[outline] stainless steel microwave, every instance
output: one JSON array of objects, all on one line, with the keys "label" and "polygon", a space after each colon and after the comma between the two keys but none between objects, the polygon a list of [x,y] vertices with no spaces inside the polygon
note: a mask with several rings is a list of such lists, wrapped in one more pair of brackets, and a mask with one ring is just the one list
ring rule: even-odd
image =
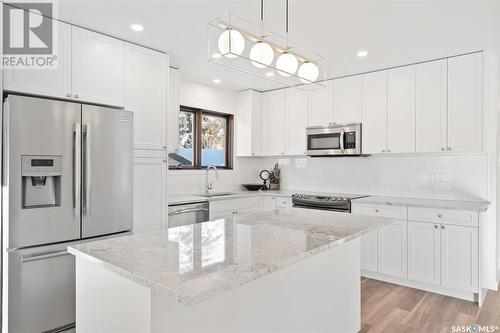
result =
[{"label": "stainless steel microwave", "polygon": [[307,156],[358,156],[362,155],[361,139],[362,139],[362,123],[349,123],[347,124],[332,124],[325,126],[316,126],[307,128]]}]

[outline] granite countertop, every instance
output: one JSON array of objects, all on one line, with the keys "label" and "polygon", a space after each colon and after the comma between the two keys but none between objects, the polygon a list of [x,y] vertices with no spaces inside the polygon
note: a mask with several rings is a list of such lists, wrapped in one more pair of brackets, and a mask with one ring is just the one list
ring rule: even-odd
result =
[{"label": "granite countertop", "polygon": [[387,196],[371,196],[353,200],[353,202],[363,204],[392,205],[406,206],[410,207],[425,208],[450,209],[474,211],[486,211],[490,203],[486,201],[475,201],[453,200],[432,199],[418,198],[411,198]]},{"label": "granite countertop", "polygon": [[190,306],[221,294],[312,256],[345,243],[392,221],[388,218],[361,216],[356,216],[347,214],[294,208],[244,215],[237,217],[172,228],[157,232],[143,233],[69,246],[68,251],[74,255],[84,258],[162,294],[173,297]]}]

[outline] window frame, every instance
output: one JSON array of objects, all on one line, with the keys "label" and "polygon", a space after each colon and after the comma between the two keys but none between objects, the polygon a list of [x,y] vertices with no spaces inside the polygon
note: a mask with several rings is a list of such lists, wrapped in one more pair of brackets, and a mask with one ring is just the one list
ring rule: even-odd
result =
[{"label": "window frame", "polygon": [[194,113],[194,117],[193,132],[194,136],[193,147],[193,165],[184,165],[179,168],[169,164],[169,170],[205,170],[206,166],[201,166],[202,156],[202,116],[205,115],[226,118],[226,126],[225,137],[226,141],[225,154],[225,166],[216,166],[217,169],[228,170],[233,170],[234,125],[234,116],[230,114],[181,105],[179,111],[182,112],[187,112]]}]

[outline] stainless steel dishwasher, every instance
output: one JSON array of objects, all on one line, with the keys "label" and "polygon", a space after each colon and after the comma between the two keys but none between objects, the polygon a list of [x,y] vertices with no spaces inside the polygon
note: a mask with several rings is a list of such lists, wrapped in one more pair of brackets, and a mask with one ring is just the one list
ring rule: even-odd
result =
[{"label": "stainless steel dishwasher", "polygon": [[197,203],[181,204],[173,205],[169,205],[168,210],[168,214],[169,218],[168,225],[170,227],[174,227],[194,224],[204,222],[209,220],[209,206],[208,202],[199,202]]}]

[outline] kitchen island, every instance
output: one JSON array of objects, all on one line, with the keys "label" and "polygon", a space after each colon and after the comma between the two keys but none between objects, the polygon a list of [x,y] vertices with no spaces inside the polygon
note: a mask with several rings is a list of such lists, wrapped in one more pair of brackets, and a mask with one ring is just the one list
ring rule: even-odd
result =
[{"label": "kitchen island", "polygon": [[360,328],[360,248],[359,237],[383,225],[391,223],[393,219],[293,208],[246,215],[149,233],[144,233],[71,246],[67,250],[76,257],[76,332],[302,332],[357,332]]}]

